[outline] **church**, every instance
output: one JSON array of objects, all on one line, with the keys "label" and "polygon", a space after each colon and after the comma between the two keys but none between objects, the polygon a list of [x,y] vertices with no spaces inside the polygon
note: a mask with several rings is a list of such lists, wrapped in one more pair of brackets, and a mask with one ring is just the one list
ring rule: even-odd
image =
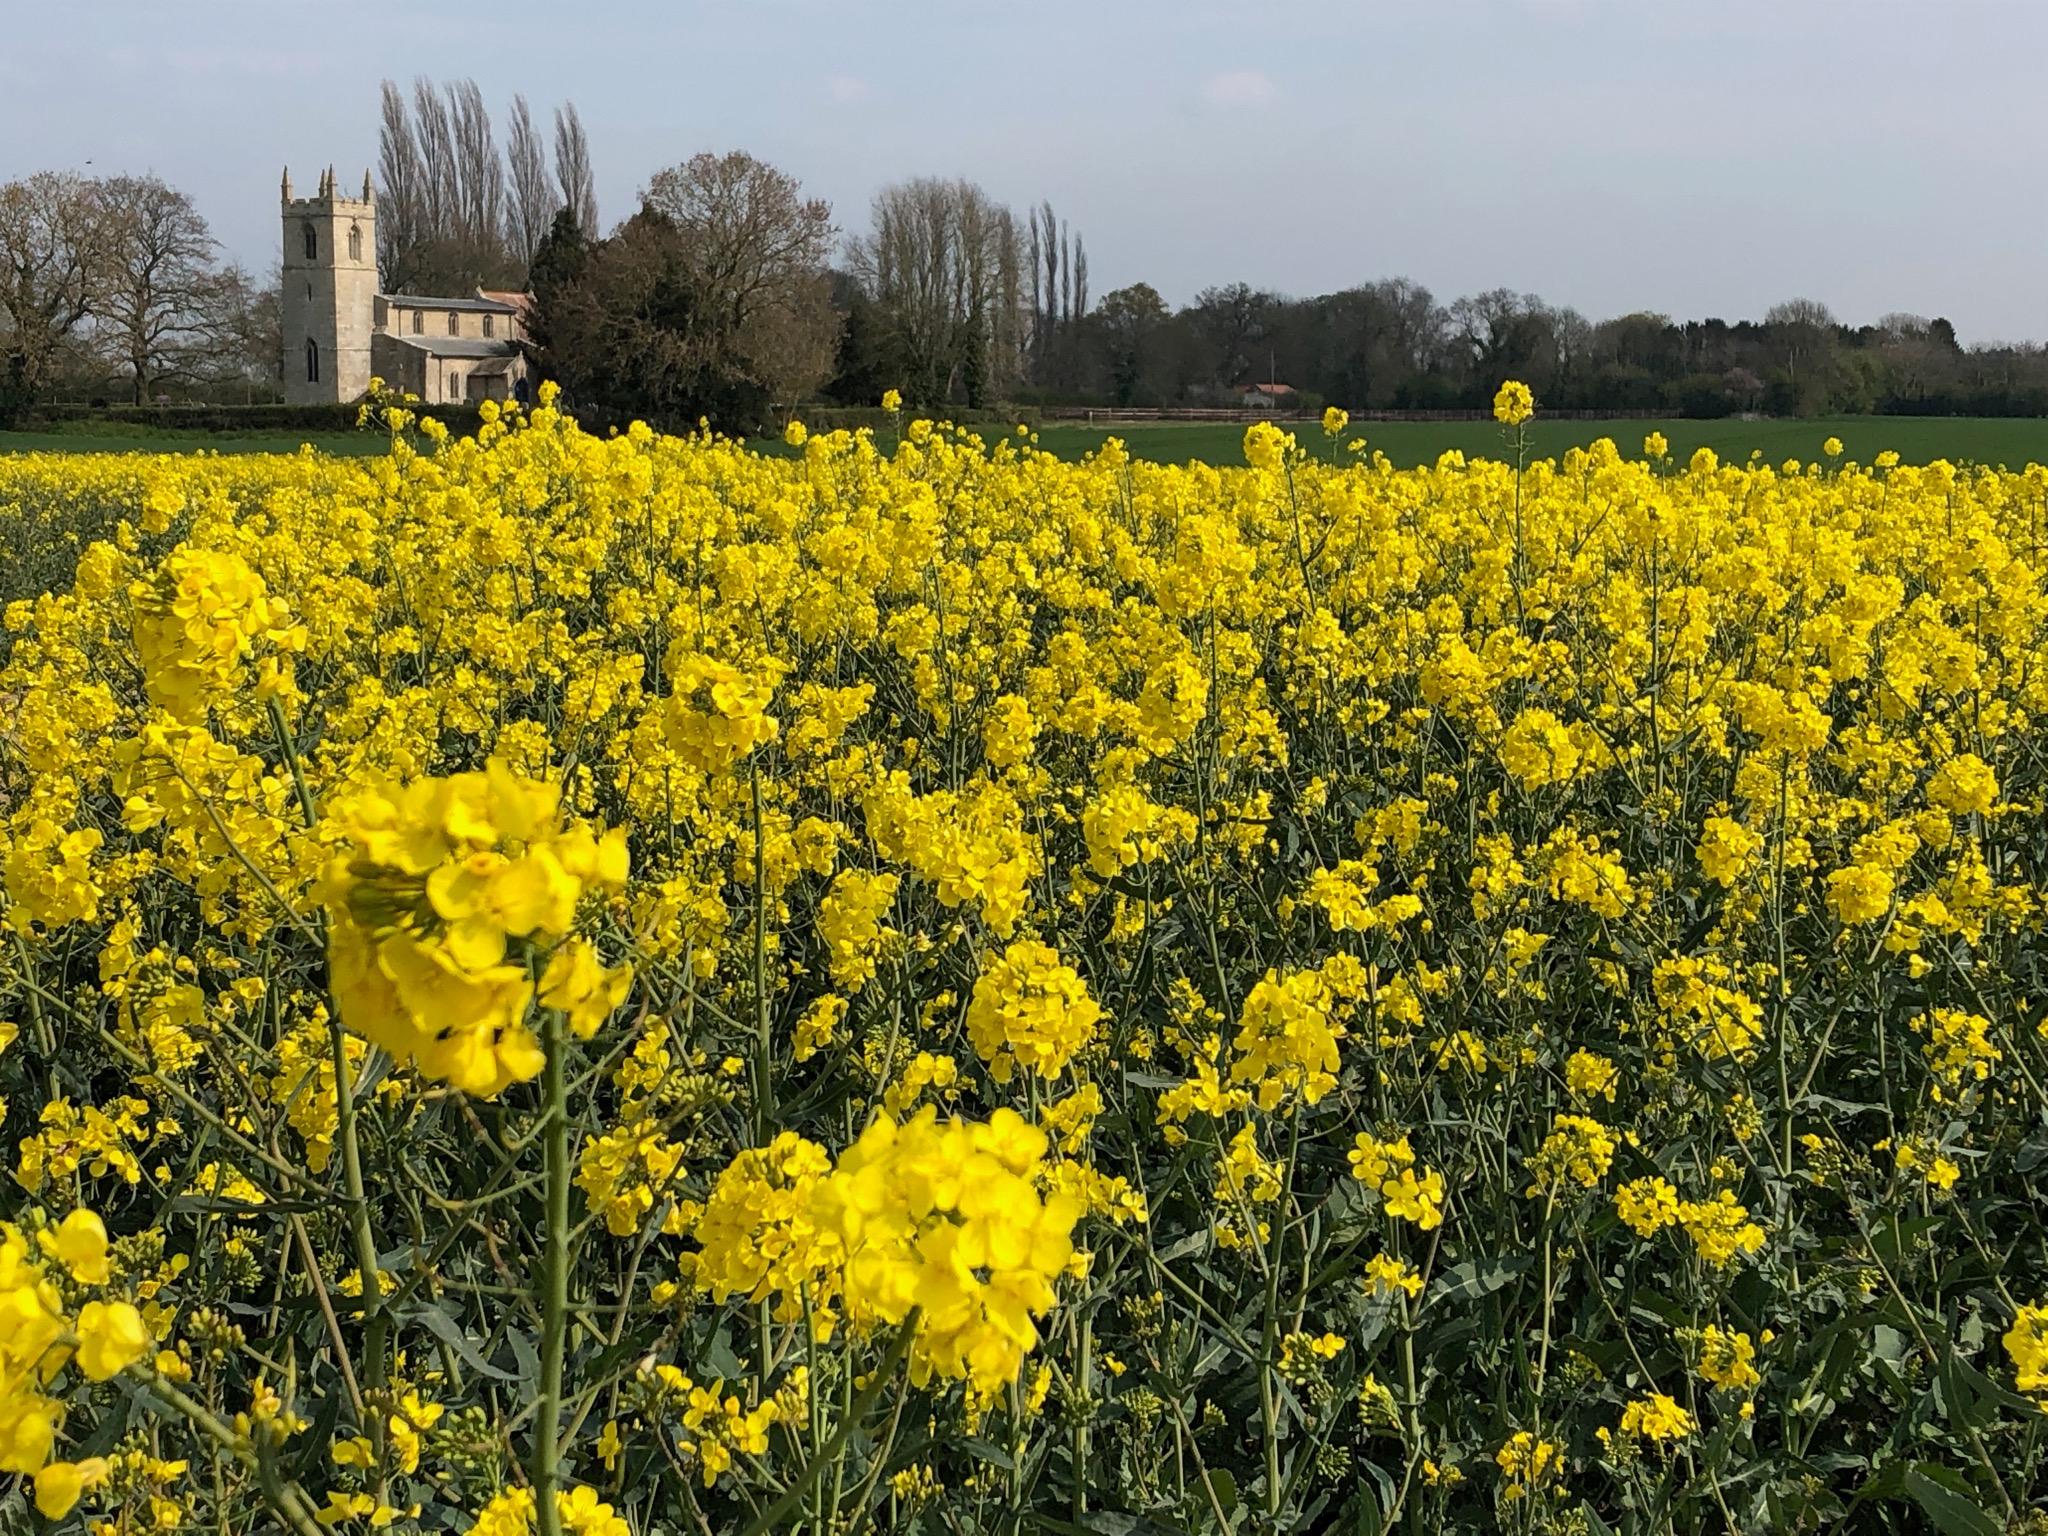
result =
[{"label": "church", "polygon": [[314,196],[295,199],[288,168],[281,185],[283,385],[288,404],[351,403],[366,395],[373,377],[428,404],[526,400],[530,390],[524,328],[527,294],[478,289],[467,297],[436,297],[378,292],[373,188],[366,172],[360,199],[340,195],[332,167],[321,175]]}]

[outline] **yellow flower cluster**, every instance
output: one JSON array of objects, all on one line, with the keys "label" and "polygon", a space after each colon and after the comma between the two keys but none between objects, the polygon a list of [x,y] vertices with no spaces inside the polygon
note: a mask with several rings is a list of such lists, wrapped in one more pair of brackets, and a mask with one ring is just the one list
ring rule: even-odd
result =
[{"label": "yellow flower cluster", "polygon": [[1914,1019],[1908,1027],[1928,1037],[1922,1049],[1931,1071],[1940,1083],[1952,1090],[1961,1087],[1966,1080],[1981,1083],[1989,1079],[1994,1065],[2002,1059],[2002,1051],[1990,1040],[1991,1021],[1961,1009],[1943,1006]]},{"label": "yellow flower cluster", "polygon": [[975,1050],[998,1083],[1007,1083],[1019,1065],[1030,1075],[1047,1080],[1058,1079],[1074,1056],[1093,1042],[1101,1012],[1078,973],[1060,961],[1056,951],[1038,941],[1022,940],[1010,944],[976,982],[965,1020]]},{"label": "yellow flower cluster", "polygon": [[1271,1110],[1295,1093],[1308,1105],[1317,1104],[1335,1085],[1343,1026],[1330,1019],[1328,990],[1321,975],[1313,972],[1278,973],[1270,970],[1248,993],[1241,1012],[1231,1072],[1232,1080],[1249,1086],[1260,1108]]},{"label": "yellow flower cluster", "polygon": [[1496,420],[1506,426],[1518,427],[1530,420],[1535,412],[1533,393],[1527,385],[1510,379],[1501,385],[1493,401],[1493,413]]},{"label": "yellow flower cluster", "polygon": [[2048,1396],[2048,1303],[2020,1306],[2011,1325],[2003,1337],[2002,1343],[2017,1374],[2016,1384],[2019,1391]]},{"label": "yellow flower cluster", "polygon": [[1558,1478],[1563,1469],[1563,1446],[1525,1430],[1516,1432],[1497,1451],[1494,1458],[1502,1476],[1502,1498],[1508,1502],[1513,1502],[1543,1489]]},{"label": "yellow flower cluster", "polygon": [[1700,1333],[1698,1371],[1701,1377],[1720,1390],[1745,1391],[1759,1384],[1762,1378],[1755,1366],[1756,1343],[1747,1332],[1729,1330],[1710,1324]]},{"label": "yellow flower cluster", "polygon": [[[1427,1232],[1442,1224],[1446,1185],[1441,1172],[1423,1167],[1418,1175],[1416,1159],[1407,1135],[1389,1141],[1370,1133],[1358,1133],[1348,1158],[1353,1177],[1377,1191],[1387,1215],[1411,1222]],[[1377,1284],[1387,1280],[1406,1286],[1408,1277],[1389,1271],[1374,1271],[1369,1263],[1369,1273]]]},{"label": "yellow flower cluster", "polygon": [[[204,720],[211,696],[235,689],[244,664],[262,642],[283,649],[304,643],[305,631],[289,626],[289,606],[269,593],[264,580],[235,552],[179,546],[148,579],[137,580],[128,591],[134,613],[134,643],[151,699],[177,720],[192,725]],[[274,697],[280,690],[280,676],[274,655],[256,685],[257,697]]]},{"label": "yellow flower cluster", "polygon": [[825,1149],[791,1132],[782,1132],[767,1148],[744,1150],[720,1174],[701,1210],[684,1214],[701,1249],[694,1258],[694,1281],[716,1301],[737,1293],[751,1301],[774,1297],[785,1321],[801,1316],[806,1305],[813,1306],[818,1325],[827,1327],[837,1295],[843,1285],[846,1248],[840,1232],[818,1210],[819,1186],[833,1168]]},{"label": "yellow flower cluster", "polygon": [[1558,1114],[1552,1128],[1529,1162],[1533,1179],[1528,1194],[1554,1192],[1567,1182],[1591,1189],[1605,1177],[1619,1143],[1609,1128],[1593,1117],[1574,1114]]},{"label": "yellow flower cluster", "polygon": [[[588,1486],[557,1493],[559,1529],[577,1536],[631,1536],[630,1524]],[[465,1536],[530,1536],[536,1527],[536,1500],[531,1488],[511,1488],[496,1494],[482,1507],[465,1530]]]},{"label": "yellow flower cluster", "polygon": [[1657,1442],[1683,1438],[1693,1432],[1695,1424],[1690,1413],[1669,1396],[1662,1393],[1651,1393],[1646,1396],[1630,1401],[1623,1410],[1619,1427],[1623,1436],[1637,1436]]},{"label": "yellow flower cluster", "polygon": [[984,1394],[1011,1380],[1038,1339],[1033,1320],[1051,1308],[1055,1283],[1072,1255],[1071,1232],[1082,1206],[1068,1194],[1040,1195],[1048,1146],[1046,1134],[1006,1109],[985,1124],[940,1120],[929,1106],[902,1124],[879,1117],[835,1165],[821,1147],[785,1131],[767,1148],[743,1152],[721,1173],[702,1208],[684,1213],[700,1249],[691,1262],[695,1283],[717,1300],[736,1293],[754,1301],[773,1297],[783,1321],[809,1316],[820,1336],[828,1336],[839,1307],[863,1331],[917,1317],[911,1360],[915,1378],[965,1378]]},{"label": "yellow flower cluster", "polygon": [[565,1011],[579,1034],[590,1034],[621,1000],[630,971],[602,968],[586,941],[570,938],[584,892],[622,886],[628,873],[624,830],[599,834],[584,821],[563,822],[556,786],[524,777],[494,758],[482,772],[418,780],[394,790],[361,792],[337,815],[345,850],[334,857],[324,881],[336,1002],[345,1025],[432,1077],[484,1098],[539,1075],[543,1054],[527,1020],[535,989],[529,965],[513,946],[554,945],[538,986],[542,1004]]},{"label": "yellow flower cluster", "polygon": [[837,876],[818,908],[818,930],[829,947],[829,969],[835,985],[855,994],[874,976],[881,949],[890,932],[880,922],[895,900],[901,883],[895,874],[874,874],[848,869]]},{"label": "yellow flower cluster", "polygon": [[774,690],[774,669],[753,675],[723,661],[696,653],[680,652],[669,657],[667,671],[671,687],[665,722],[670,740],[683,760],[710,774],[721,771],[776,738],[779,722],[767,712]]},{"label": "yellow flower cluster", "polygon": [[1074,1253],[1071,1234],[1081,1210],[1070,1197],[1057,1193],[1042,1198],[1036,1187],[1047,1150],[1046,1134],[1011,1111],[1001,1109],[988,1122],[940,1121],[929,1107],[901,1125],[882,1117],[872,1123],[817,1189],[823,1223],[845,1249],[845,1295],[849,1315],[858,1325],[901,1324],[916,1311],[916,1333],[910,1356],[913,1379],[960,1378],[985,1395],[1012,1381],[1039,1336],[1034,1322],[1054,1305],[1054,1286]]},{"label": "yellow flower cluster", "polygon": [[[66,1515],[82,1494],[107,1476],[110,1463],[98,1456],[74,1462],[53,1458],[65,1413],[59,1378],[72,1367],[89,1382],[105,1382],[145,1356],[151,1342],[141,1312],[128,1300],[108,1300],[97,1294],[112,1281],[107,1230],[95,1214],[77,1209],[56,1226],[29,1230],[13,1223],[0,1223],[0,1398],[0,1472],[33,1477],[37,1510],[52,1520]],[[60,1285],[59,1273],[72,1284]]]}]

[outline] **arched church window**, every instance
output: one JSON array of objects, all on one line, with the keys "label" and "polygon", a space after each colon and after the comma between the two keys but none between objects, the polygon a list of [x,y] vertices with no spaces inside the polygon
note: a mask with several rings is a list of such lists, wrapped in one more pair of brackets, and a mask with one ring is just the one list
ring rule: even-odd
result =
[{"label": "arched church window", "polygon": [[415,310],[412,315],[412,329],[414,334],[423,334],[424,326],[424,312],[420,310]]},{"label": "arched church window", "polygon": [[306,359],[307,383],[320,383],[320,362],[317,342],[309,337],[306,343]]},{"label": "arched church window", "polygon": [[457,313],[451,311],[448,316],[448,335],[453,336],[459,335],[459,317]]},{"label": "arched church window", "polygon": [[351,225],[348,242],[350,261],[359,263],[362,259],[362,249],[361,232],[359,226]]},{"label": "arched church window", "polygon": [[302,228],[304,254],[307,260],[318,260],[318,238],[316,226],[308,221]]}]

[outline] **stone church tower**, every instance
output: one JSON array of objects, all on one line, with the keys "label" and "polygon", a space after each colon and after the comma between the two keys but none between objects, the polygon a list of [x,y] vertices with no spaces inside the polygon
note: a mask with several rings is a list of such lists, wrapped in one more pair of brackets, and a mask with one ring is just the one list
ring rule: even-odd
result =
[{"label": "stone church tower", "polygon": [[332,167],[321,175],[315,196],[295,199],[287,168],[281,187],[283,387],[288,404],[351,402],[366,394],[372,373],[371,350],[377,290],[375,211],[370,178],[366,172],[360,200],[340,195]]}]

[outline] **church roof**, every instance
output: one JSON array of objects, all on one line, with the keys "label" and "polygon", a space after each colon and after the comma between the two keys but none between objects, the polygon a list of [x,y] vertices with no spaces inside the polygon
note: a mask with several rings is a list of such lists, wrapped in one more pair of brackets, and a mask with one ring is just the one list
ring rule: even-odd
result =
[{"label": "church roof", "polygon": [[379,295],[392,305],[431,310],[517,314],[516,306],[496,298],[484,297],[455,298],[400,293]]},{"label": "church roof", "polygon": [[514,343],[499,339],[453,337],[422,335],[394,335],[390,339],[436,357],[453,358],[508,358],[516,355],[518,350]]}]

